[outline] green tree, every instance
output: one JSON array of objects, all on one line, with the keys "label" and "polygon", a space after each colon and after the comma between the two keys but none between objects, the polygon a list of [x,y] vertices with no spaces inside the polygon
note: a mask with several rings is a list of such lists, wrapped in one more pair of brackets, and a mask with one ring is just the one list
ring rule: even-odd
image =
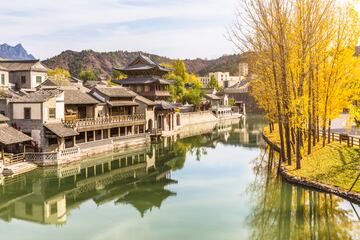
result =
[{"label": "green tree", "polygon": [[210,78],[209,86],[210,88],[214,88],[218,91],[221,90],[221,87],[215,77],[215,76],[212,75]]},{"label": "green tree", "polygon": [[70,84],[69,77],[70,79],[71,75],[70,72],[64,69],[60,68],[56,68],[53,70],[49,70],[47,74],[51,79],[53,81],[57,84],[61,86],[66,86]]},{"label": "green tree", "polygon": [[124,74],[117,70],[112,70],[112,76],[114,80],[121,80],[127,78],[127,75]]},{"label": "green tree", "polygon": [[201,90],[202,86],[201,82],[196,75],[192,74],[187,71],[186,66],[184,62],[180,60],[176,60],[171,64],[166,64],[165,66],[174,70],[174,71],[166,75],[165,78],[170,80],[174,80],[176,84],[169,86],[169,90],[171,94],[171,100],[174,101],[184,103],[190,103],[195,105],[195,107],[198,107],[201,101],[202,94]]},{"label": "green tree", "polygon": [[228,103],[229,106],[234,106],[236,102],[237,101],[233,98],[229,98]]},{"label": "green tree", "polygon": [[93,72],[95,71],[89,70],[84,70],[86,71],[81,71],[79,75],[79,78],[84,81],[96,81],[97,79],[97,77],[95,73]]}]

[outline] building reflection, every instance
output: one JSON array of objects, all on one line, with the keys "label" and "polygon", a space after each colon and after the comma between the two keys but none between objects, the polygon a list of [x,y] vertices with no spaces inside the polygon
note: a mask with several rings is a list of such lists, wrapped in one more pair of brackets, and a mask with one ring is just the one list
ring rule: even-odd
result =
[{"label": "building reflection", "polygon": [[78,208],[84,201],[93,200],[98,206],[111,202],[131,205],[137,209],[142,217],[154,207],[160,208],[163,201],[177,194],[165,188],[170,184],[178,183],[171,179],[171,168],[167,163],[177,159],[162,158],[163,152],[158,145],[150,149],[137,150],[130,153],[117,155],[116,154],[100,158],[86,160],[80,163],[62,167],[39,170],[24,175],[20,175],[15,178],[8,178],[4,180],[4,184],[0,187],[0,218],[6,221],[17,219],[45,224],[61,225],[66,223],[68,214],[74,209]]},{"label": "building reflection", "polygon": [[260,126],[251,122],[251,126],[244,120],[238,121],[229,121],[218,124],[211,123],[196,127],[183,132],[177,136],[171,137],[149,147],[128,152],[87,159],[75,164],[38,170],[11,178],[3,178],[0,187],[0,218],[9,222],[13,219],[17,219],[44,224],[60,225],[67,223],[67,217],[73,209],[79,208],[82,203],[91,200],[99,206],[110,202],[114,202],[119,205],[129,205],[134,207],[142,217],[154,208],[160,208],[163,202],[170,197],[177,194],[167,189],[168,185],[178,183],[171,178],[171,172],[182,169],[185,163],[187,153],[195,154],[199,160],[208,148],[215,148],[218,143],[226,144],[241,145],[249,147],[256,146],[259,142]]},{"label": "building reflection", "polygon": [[[249,120],[229,121],[218,124],[205,124],[199,127],[164,140],[151,146],[132,150],[125,153],[115,153],[105,156],[83,160],[77,164],[38,170],[11,178],[2,179],[0,186],[0,218],[8,222],[17,219],[43,224],[61,225],[67,223],[67,218],[72,211],[79,208],[84,202],[91,201],[99,206],[114,202],[119,208],[125,206],[131,206],[139,213],[139,217],[144,217],[151,211],[162,206],[167,199],[176,196],[176,192],[172,192],[170,185],[177,184],[176,179],[172,179],[172,172],[180,170],[184,167],[187,154],[195,155],[199,161],[209,148],[215,148],[218,144],[238,146],[251,149],[263,144],[260,131],[264,124],[260,117]],[[273,158],[274,154],[269,154],[253,162],[253,170],[256,176],[255,181],[249,186],[249,192],[253,197],[254,206],[248,219],[252,232],[253,239],[344,239],[353,238],[356,231],[352,232],[348,229],[360,229],[352,219],[356,216],[349,203],[335,196],[317,192],[294,186],[281,181],[271,169],[277,168]],[[349,207],[344,208],[345,202]]]}]

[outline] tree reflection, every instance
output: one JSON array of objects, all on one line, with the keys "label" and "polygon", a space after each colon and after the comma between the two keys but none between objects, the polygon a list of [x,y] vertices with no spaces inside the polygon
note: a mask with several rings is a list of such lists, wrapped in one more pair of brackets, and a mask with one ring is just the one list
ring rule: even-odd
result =
[{"label": "tree reflection", "polygon": [[347,202],[340,198],[330,194],[322,193],[289,184],[276,175],[276,167],[273,163],[276,156],[270,149],[267,149],[267,154],[264,154],[253,162],[253,169],[256,176],[255,180],[249,187],[253,201],[255,204],[248,218],[248,222],[252,230],[251,239],[352,239],[359,234],[359,223],[351,217],[352,210],[347,210],[342,207],[342,203]]}]

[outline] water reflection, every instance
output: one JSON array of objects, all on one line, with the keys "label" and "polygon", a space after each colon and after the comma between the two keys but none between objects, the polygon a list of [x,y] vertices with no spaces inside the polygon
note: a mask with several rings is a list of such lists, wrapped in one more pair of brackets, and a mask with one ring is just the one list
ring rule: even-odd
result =
[{"label": "water reflection", "polygon": [[[156,212],[164,219],[158,227],[164,225],[171,226],[176,236],[183,236],[185,223],[195,227],[200,221],[203,226],[212,223],[211,215],[208,211],[213,211],[222,215],[215,221],[222,221],[217,230],[221,238],[210,229],[202,228],[197,231],[193,228],[187,236],[195,235],[202,239],[359,239],[359,221],[354,210],[360,211],[359,207],[332,195],[317,192],[288,184],[276,176],[276,154],[266,149],[259,131],[265,124],[262,118],[254,117],[246,120],[225,122],[220,124],[204,124],[192,127],[175,136],[149,147],[85,160],[80,163],[54,168],[40,169],[24,175],[2,179],[0,188],[0,223],[18,224],[18,220],[28,223],[69,226],[91,222],[80,216],[86,216],[86,212],[94,209],[86,203],[90,202],[98,206],[114,205],[106,216],[118,222],[125,221],[130,222],[136,226],[142,226],[140,220],[152,219],[150,216],[154,209],[162,209]],[[120,220],[114,212],[125,210],[126,206],[136,211],[135,216],[129,215]],[[75,227],[56,233],[60,236],[79,235]],[[217,154],[229,154],[224,157],[223,165],[209,164],[210,157],[217,159],[222,157]],[[229,183],[247,190],[237,199],[236,188],[229,188]],[[167,219],[175,216],[181,219],[177,226],[169,225]],[[69,216],[82,206],[89,207],[78,212],[71,223]],[[160,233],[153,239],[169,238],[160,234],[164,229],[153,229]],[[7,236],[17,236],[16,230],[6,230]],[[163,209],[166,202],[172,202],[171,209]],[[191,210],[182,220],[184,209]],[[206,205],[207,211],[198,209],[202,205]],[[251,156],[256,156],[260,151],[260,157],[253,160]],[[235,218],[229,211],[239,213]],[[243,154],[239,160],[234,154]],[[189,208],[184,208],[183,202],[188,203]],[[215,181],[207,184],[203,179]],[[229,223],[237,222],[233,229]],[[188,161],[193,161],[190,170]],[[238,229],[242,230],[243,235],[239,235]],[[218,198],[222,194],[228,198]],[[221,233],[224,228],[227,233]],[[229,196],[234,199],[228,201]],[[38,231],[45,232],[44,228]]]},{"label": "water reflection", "polygon": [[275,174],[277,167],[274,160],[278,157],[272,150],[266,149],[259,158],[254,161],[253,165],[256,176],[255,181],[248,187],[255,205],[248,220],[252,230],[251,239],[360,239],[360,220],[358,215],[359,207],[336,196],[292,185],[283,180]]}]

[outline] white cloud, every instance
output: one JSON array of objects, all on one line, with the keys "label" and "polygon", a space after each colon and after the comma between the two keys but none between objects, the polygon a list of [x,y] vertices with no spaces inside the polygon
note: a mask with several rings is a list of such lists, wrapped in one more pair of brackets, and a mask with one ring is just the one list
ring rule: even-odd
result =
[{"label": "white cloud", "polygon": [[[118,50],[142,50],[163,55],[182,58],[189,57],[217,57],[224,53],[233,53],[232,45],[224,37],[225,25],[231,23],[235,4],[237,0],[181,0],[92,0],[64,0],[56,3],[46,0],[13,0],[0,2],[0,28],[4,34],[1,40],[12,44],[23,43],[28,50],[38,57],[50,57],[66,49],[80,50],[85,49],[91,49],[103,51]],[[151,26],[151,19],[158,19],[155,26]],[[170,19],[174,26],[165,22]],[[149,26],[145,21],[149,20]],[[149,30],[145,31],[146,26]]]}]

